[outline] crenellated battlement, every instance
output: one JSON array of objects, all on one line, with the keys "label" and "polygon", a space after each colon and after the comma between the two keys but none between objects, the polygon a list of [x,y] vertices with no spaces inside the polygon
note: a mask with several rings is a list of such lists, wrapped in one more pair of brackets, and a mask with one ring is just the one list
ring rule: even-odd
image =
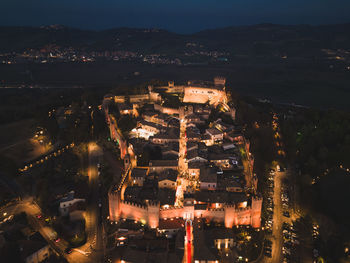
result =
[{"label": "crenellated battlement", "polygon": [[122,201],[121,199],[120,203],[123,204],[124,204],[136,207],[138,208],[147,209],[147,207],[141,204],[136,203],[128,201],[124,201],[126,200]]},{"label": "crenellated battlement", "polygon": [[185,207],[181,206],[171,206],[164,208],[160,208],[160,211],[174,210],[178,209],[182,209]]},{"label": "crenellated battlement", "polygon": [[239,212],[250,211],[251,209],[251,207],[246,207],[244,208],[236,208],[236,211]]},{"label": "crenellated battlement", "polygon": [[225,211],[225,209],[223,208],[208,208],[207,211],[216,212],[221,211]]},{"label": "crenellated battlement", "polygon": [[158,207],[159,209],[160,203],[159,201],[148,201],[147,203],[147,207]]}]

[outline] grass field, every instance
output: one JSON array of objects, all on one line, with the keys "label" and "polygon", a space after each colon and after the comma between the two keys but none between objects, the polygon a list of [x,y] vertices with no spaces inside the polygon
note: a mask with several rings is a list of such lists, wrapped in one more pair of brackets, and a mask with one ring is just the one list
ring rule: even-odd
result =
[{"label": "grass field", "polygon": [[36,158],[44,154],[52,148],[47,146],[42,145],[37,141],[32,138],[36,129],[34,120],[30,119],[28,120],[24,120],[0,126],[0,154],[4,154],[12,159],[19,165],[23,163]]},{"label": "grass field", "polygon": [[35,123],[33,119],[25,119],[27,120],[23,120],[7,124],[1,125],[0,126],[0,151],[7,150],[5,149],[11,148],[11,145],[15,146],[17,144],[23,143],[33,136],[35,131]]},{"label": "grass field", "polygon": [[[69,63],[41,65],[12,65],[11,67],[0,65],[0,79],[17,86],[19,81],[24,84],[28,81],[23,73],[28,69],[32,74],[34,83],[43,86],[56,87],[71,87],[75,86],[88,87],[108,92],[108,89],[123,93],[131,87],[142,85],[146,87],[153,80],[164,81],[173,80],[177,83],[183,83],[194,79],[211,80],[216,76],[226,76],[228,88],[243,95],[247,95],[270,99],[274,102],[292,103],[321,108],[331,107],[348,110],[350,106],[348,99],[350,95],[350,72],[342,69],[331,69],[325,65],[310,62],[302,64],[293,62],[284,62],[272,60],[260,60],[244,61],[236,60],[224,65],[185,66],[165,65],[152,65],[132,63],[98,62],[89,64]],[[134,75],[134,72],[139,72],[139,75]]]}]

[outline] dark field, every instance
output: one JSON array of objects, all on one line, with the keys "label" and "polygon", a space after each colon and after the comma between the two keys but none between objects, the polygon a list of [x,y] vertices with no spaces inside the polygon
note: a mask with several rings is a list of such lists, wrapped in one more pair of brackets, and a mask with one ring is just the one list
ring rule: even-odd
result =
[{"label": "dark field", "polygon": [[[77,63],[46,64],[48,65],[35,64],[0,65],[0,80],[4,83],[16,86],[23,84],[59,87],[71,87],[75,86],[112,89],[122,88],[131,85],[147,85],[150,81],[158,80],[163,81],[174,80],[178,83],[193,79],[205,79],[209,80],[218,75],[226,77],[228,88],[243,95],[250,95],[270,99],[276,103],[292,103],[321,108],[333,107],[343,109],[350,109],[348,101],[350,97],[350,71],[338,71],[319,67],[315,64],[306,64],[298,68],[291,63],[283,62],[259,61],[254,64],[239,61],[228,65],[186,66],[130,64],[111,62],[99,62],[87,64]],[[141,73],[136,76],[133,72]]]}]

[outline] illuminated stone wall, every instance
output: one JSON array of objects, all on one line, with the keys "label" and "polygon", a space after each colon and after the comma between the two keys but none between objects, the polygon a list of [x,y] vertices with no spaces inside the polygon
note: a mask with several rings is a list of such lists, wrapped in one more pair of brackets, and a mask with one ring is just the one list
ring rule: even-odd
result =
[{"label": "illuminated stone wall", "polygon": [[225,91],[213,88],[210,88],[198,87],[189,86],[184,88],[184,97],[183,102],[188,103],[199,103],[203,104],[209,101],[209,103],[213,105],[217,105],[221,103],[226,103],[227,99]]}]

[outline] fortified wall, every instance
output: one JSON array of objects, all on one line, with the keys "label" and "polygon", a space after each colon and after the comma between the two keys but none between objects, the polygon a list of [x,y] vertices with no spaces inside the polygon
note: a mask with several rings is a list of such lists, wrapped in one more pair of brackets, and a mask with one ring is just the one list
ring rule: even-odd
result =
[{"label": "fortified wall", "polygon": [[155,203],[149,202],[143,205],[121,200],[119,192],[110,192],[109,195],[110,220],[115,222],[124,219],[136,220],[149,225],[152,228],[157,228],[159,224],[160,219],[181,218],[185,219],[204,218],[212,221],[224,223],[226,228],[231,228],[236,225],[250,225],[255,228],[259,228],[261,224],[261,219],[262,198],[252,198],[252,205],[244,208],[239,208],[235,205],[227,204],[222,208],[214,209],[195,209],[194,205],[179,207],[171,206],[168,208],[160,208],[159,203]]}]

